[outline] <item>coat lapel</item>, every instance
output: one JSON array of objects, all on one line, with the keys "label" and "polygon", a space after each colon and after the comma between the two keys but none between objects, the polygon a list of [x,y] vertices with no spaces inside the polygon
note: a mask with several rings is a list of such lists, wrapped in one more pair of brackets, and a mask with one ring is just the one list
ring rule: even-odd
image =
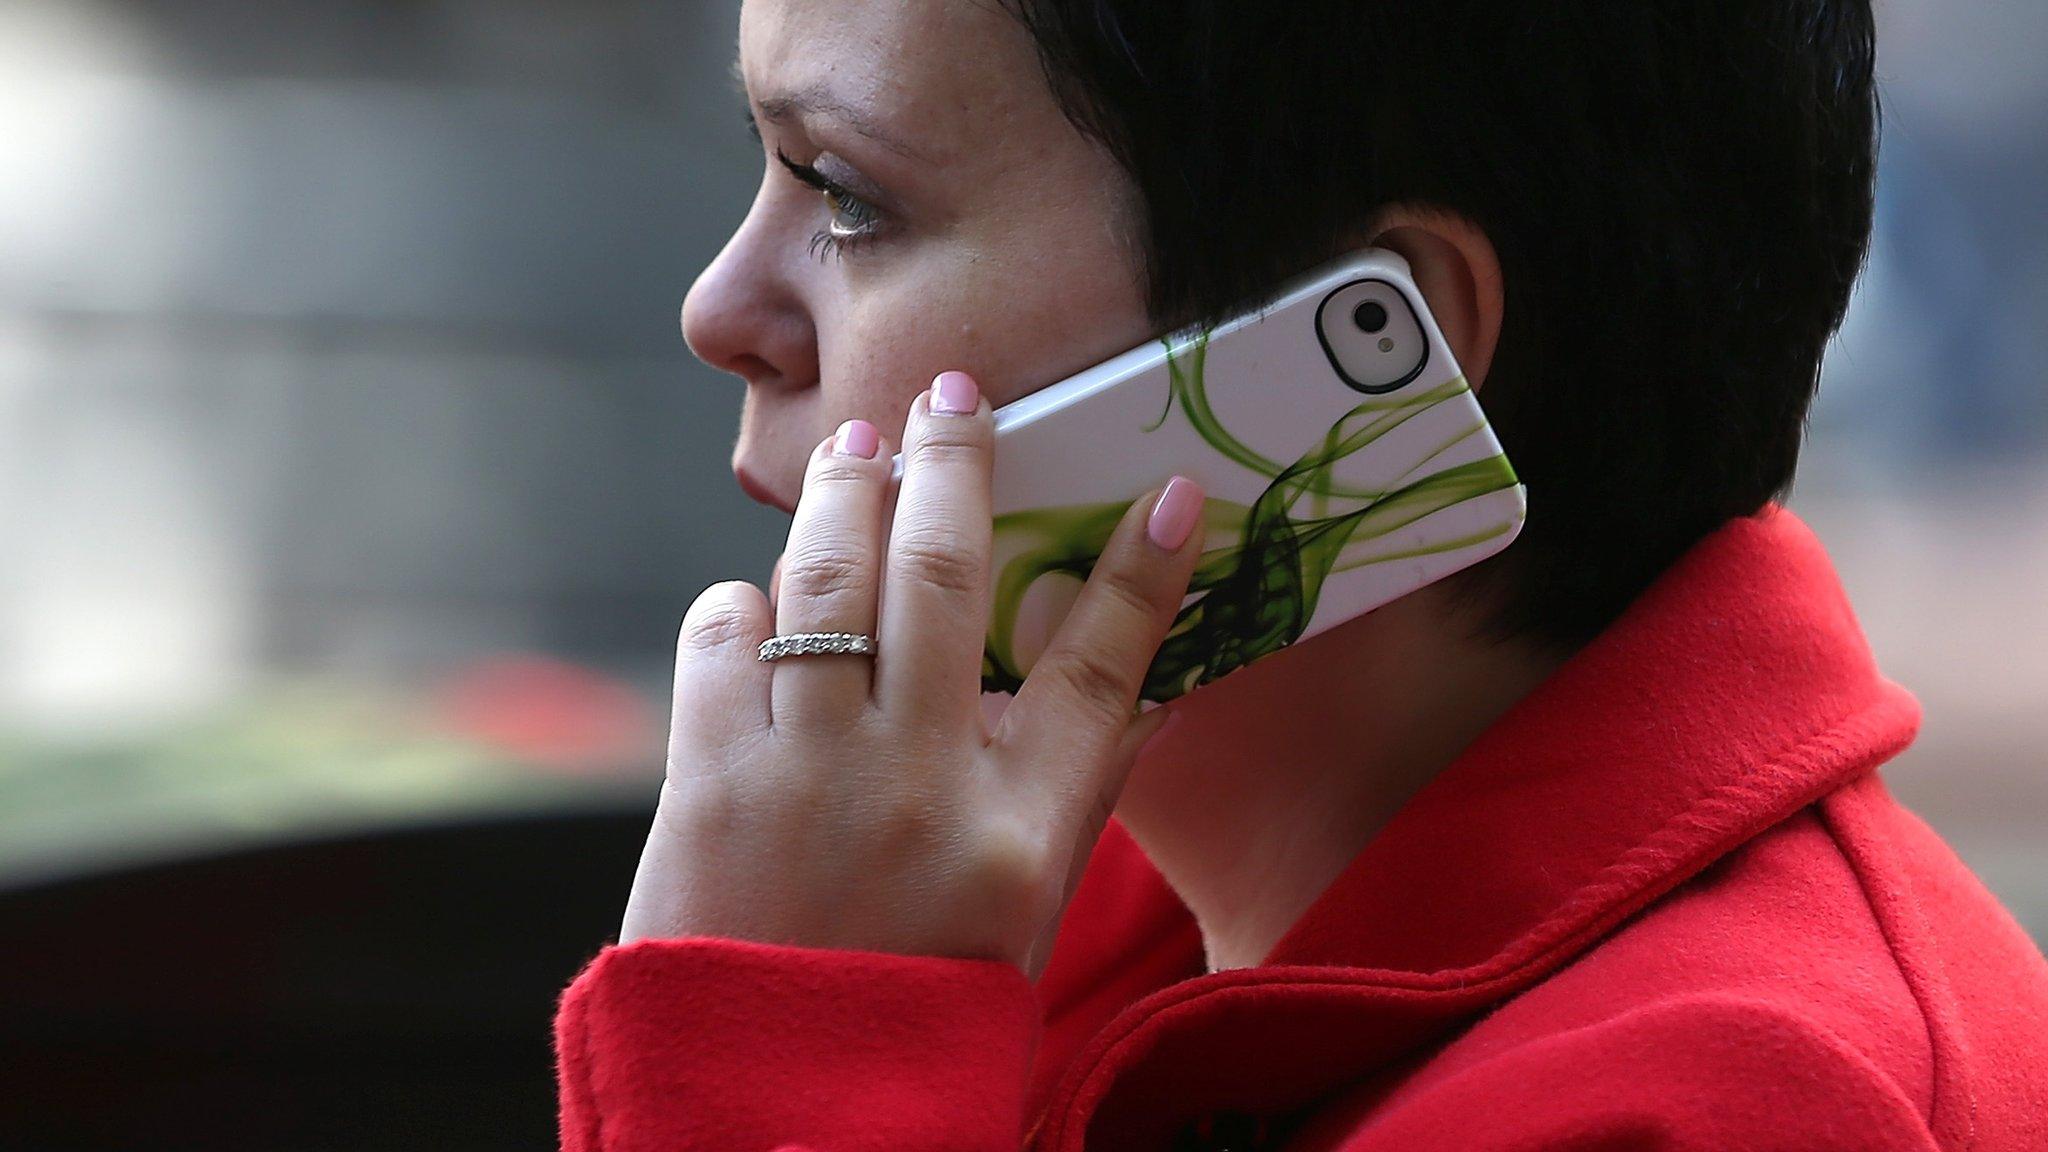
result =
[{"label": "coat lapel", "polygon": [[1753,836],[1888,759],[1912,740],[1920,712],[1909,694],[1880,675],[1820,542],[1789,512],[1776,508],[1726,525],[1691,550],[1606,631],[1504,716],[1405,806],[1289,930],[1260,967],[1206,974],[1194,920],[1121,825],[1113,821],[1091,859],[1039,988],[1050,1022],[1034,1087],[1037,1148],[1162,1147],[1196,1117],[1221,1111],[1278,1115],[1378,1075],[1575,957],[1617,924]]}]

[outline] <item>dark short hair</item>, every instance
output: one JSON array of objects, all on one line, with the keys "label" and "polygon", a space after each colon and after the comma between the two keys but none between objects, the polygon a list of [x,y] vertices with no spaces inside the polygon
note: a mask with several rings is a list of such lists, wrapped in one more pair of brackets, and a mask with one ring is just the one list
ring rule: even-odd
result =
[{"label": "dark short hair", "polygon": [[1530,520],[1516,545],[1460,577],[1462,593],[1485,606],[1482,631],[1575,646],[1597,633],[1686,548],[1728,520],[1753,513],[1789,488],[1824,348],[1841,319],[1870,238],[1878,122],[1870,0],[1352,0],[1004,0],[1034,36],[1050,87],[1071,121],[1103,144],[1135,179],[1148,308],[1161,331],[1217,321],[1267,295],[1278,282],[1346,249],[1375,209],[1396,203],[1449,210],[1481,227],[1497,249],[1507,290],[1503,327],[1481,398],[1530,494]]}]

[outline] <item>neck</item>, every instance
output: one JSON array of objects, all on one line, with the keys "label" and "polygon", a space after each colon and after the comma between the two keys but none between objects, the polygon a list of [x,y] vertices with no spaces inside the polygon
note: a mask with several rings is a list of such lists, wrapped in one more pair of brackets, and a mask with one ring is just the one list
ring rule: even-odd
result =
[{"label": "neck", "polygon": [[1202,931],[1210,971],[1260,964],[1290,927],[1404,804],[1500,715],[1554,670],[1564,657],[1530,644],[1469,640],[1440,586],[1424,590],[1302,642],[1177,701],[1178,722],[1151,743],[1131,772],[1116,809],[1117,816],[1194,915]]}]

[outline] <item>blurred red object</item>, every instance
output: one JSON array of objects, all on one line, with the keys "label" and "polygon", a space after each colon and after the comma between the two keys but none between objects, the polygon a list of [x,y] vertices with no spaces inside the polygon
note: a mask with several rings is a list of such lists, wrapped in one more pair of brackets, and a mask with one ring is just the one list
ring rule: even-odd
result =
[{"label": "blurred red object", "polygon": [[531,654],[503,654],[479,660],[457,670],[429,693],[436,725],[547,768],[576,772],[606,772],[658,763],[661,750],[654,709],[645,697],[623,682],[597,670],[555,658]]}]

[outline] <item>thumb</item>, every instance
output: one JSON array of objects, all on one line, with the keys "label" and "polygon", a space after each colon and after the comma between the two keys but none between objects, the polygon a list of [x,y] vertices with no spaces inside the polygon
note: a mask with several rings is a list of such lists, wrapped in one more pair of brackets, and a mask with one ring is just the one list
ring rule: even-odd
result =
[{"label": "thumb", "polygon": [[[1172,705],[1162,705],[1143,712],[1127,726],[1119,741],[1116,752],[1116,761],[1127,771],[1136,761],[1152,738],[1177,721],[1178,712]],[[1117,791],[1122,790],[1120,780]]]},{"label": "thumb", "polygon": [[[1130,772],[1148,744],[1178,722],[1178,712],[1170,706],[1159,706],[1149,710],[1128,724],[1119,740],[1113,759],[1102,776],[1096,801],[1090,808],[1090,814],[1080,830],[1079,846],[1089,850],[1099,838],[1118,802]],[[1078,864],[1071,876],[1078,876]]]},{"label": "thumb", "polygon": [[1114,762],[1088,818],[1078,830],[1065,879],[1058,913],[1045,928],[1035,943],[1025,965],[1026,974],[1035,982],[1046,964],[1060,925],[1084,874],[1093,850],[1113,813],[1129,773],[1153,739],[1178,724],[1178,713],[1168,706],[1159,706],[1148,711],[1129,723],[1119,741]]},{"label": "thumb", "polygon": [[1119,742],[1115,758],[1104,773],[1095,803],[1090,806],[1089,815],[1078,830],[1073,863],[1068,874],[1066,899],[1070,899],[1088,858],[1116,807],[1130,772],[1149,744],[1178,724],[1178,712],[1171,707],[1161,706],[1150,710],[1128,725]]},{"label": "thumb", "polygon": [[[1118,753],[1135,754],[1121,741],[1146,678],[1188,590],[1201,553],[1205,496],[1198,483],[1178,474],[1149,500],[1134,501],[1112,534],[1074,602],[1007,709],[992,741],[1026,764],[1078,766],[1089,772],[1103,772]],[[1084,801],[1092,784],[1075,787],[1055,778],[1065,800]]]}]

